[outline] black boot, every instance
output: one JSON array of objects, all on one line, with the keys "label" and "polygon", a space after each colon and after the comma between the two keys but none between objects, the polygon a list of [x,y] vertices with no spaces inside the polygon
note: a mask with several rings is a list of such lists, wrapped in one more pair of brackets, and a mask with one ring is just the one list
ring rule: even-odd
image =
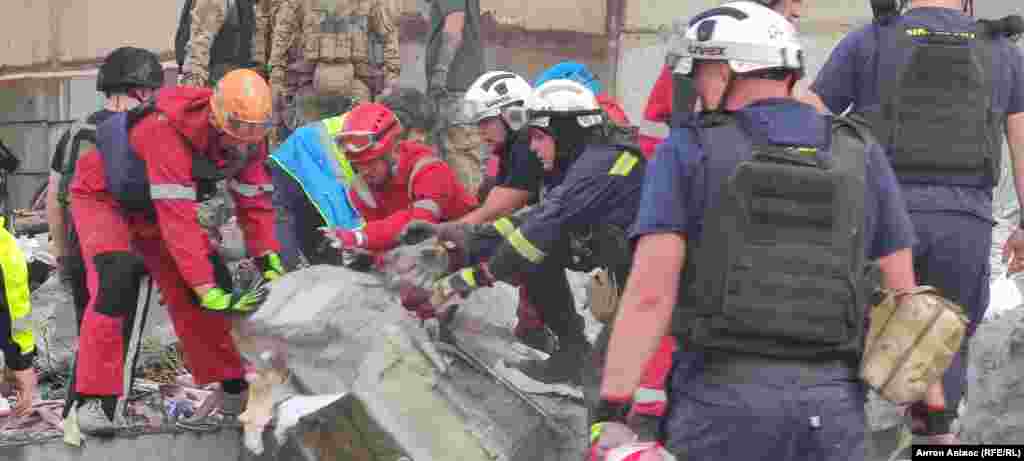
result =
[{"label": "black boot", "polygon": [[558,337],[558,349],[550,355],[549,360],[529,360],[518,363],[514,366],[533,380],[548,384],[562,383],[578,386],[582,385],[583,377],[583,367],[589,363],[590,345],[587,341],[583,331],[583,319],[580,317],[576,325],[568,332]]}]

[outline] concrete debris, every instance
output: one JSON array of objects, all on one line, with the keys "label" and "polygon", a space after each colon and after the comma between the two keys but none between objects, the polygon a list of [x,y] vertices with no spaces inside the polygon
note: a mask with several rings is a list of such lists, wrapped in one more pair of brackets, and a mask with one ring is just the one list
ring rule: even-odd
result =
[{"label": "concrete debris", "polygon": [[[502,384],[503,380],[446,351],[448,347],[430,347],[420,322],[412,318],[398,303],[395,279],[385,275],[361,273],[338,267],[316,266],[288,274],[271,285],[271,295],[261,310],[237,324],[234,332],[242,353],[259,368],[284,370],[289,378],[274,404],[275,434],[301,434],[307,448],[314,452],[335,446],[341,438],[353,436],[341,428],[355,426],[389,442],[384,444],[415,459],[438,458],[438,452],[456,450],[465,455],[460,459],[555,460],[577,455],[583,451],[586,434],[583,409],[579,400],[558,396],[529,394],[526,401],[521,397],[532,391],[552,392],[527,385],[514,389]],[[511,287],[479,290],[461,303],[451,327],[456,343],[487,368],[499,367],[499,363],[536,357],[537,351],[516,347],[510,329],[514,325],[516,298]],[[439,268],[423,267],[416,276],[441,272]],[[335,423],[309,426],[310,419]],[[246,435],[255,447],[256,434]],[[344,445],[355,451],[360,442]],[[565,393],[579,393],[576,389],[561,390]]]},{"label": "concrete debris", "polygon": [[966,413],[962,419],[962,437],[965,443],[997,443],[1001,444],[1024,443],[1024,389],[1020,385],[1022,378],[1021,371],[1024,367],[1024,306],[1020,306],[983,323],[970,344],[970,364],[968,379]]}]

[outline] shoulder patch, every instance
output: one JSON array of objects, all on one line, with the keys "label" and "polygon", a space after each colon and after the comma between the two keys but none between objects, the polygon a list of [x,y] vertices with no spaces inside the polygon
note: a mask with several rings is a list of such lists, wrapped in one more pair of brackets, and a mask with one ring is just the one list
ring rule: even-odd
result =
[{"label": "shoulder patch", "polygon": [[609,175],[628,176],[639,161],[639,158],[633,153],[624,150],[619,155],[612,167],[608,173]]}]

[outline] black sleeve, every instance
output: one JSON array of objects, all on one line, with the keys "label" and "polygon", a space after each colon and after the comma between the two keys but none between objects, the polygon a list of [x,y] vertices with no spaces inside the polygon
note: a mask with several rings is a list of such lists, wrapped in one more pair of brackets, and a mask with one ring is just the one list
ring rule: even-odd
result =
[{"label": "black sleeve", "polygon": [[512,145],[510,150],[502,160],[497,178],[496,186],[512,188],[527,191],[533,193],[540,190],[544,173],[542,164],[535,154],[530,151],[529,146],[526,142],[517,142]]},{"label": "black sleeve", "polygon": [[50,163],[51,170],[56,173],[61,173],[64,161],[64,154],[67,145],[70,140],[70,130],[66,130],[62,135],[56,146],[55,150]]}]

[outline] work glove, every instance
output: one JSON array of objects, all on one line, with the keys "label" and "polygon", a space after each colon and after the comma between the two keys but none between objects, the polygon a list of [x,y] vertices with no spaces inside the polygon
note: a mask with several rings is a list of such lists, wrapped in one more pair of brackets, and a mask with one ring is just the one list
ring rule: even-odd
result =
[{"label": "work glove", "polygon": [[491,287],[495,281],[487,268],[485,262],[475,267],[470,267],[464,268],[454,273],[444,277],[434,284],[433,294],[431,298],[431,303],[438,306],[443,304],[452,297],[457,294],[464,298],[481,286]]},{"label": "work glove", "polygon": [[279,255],[274,252],[270,252],[256,258],[256,262],[264,278],[268,281],[272,281],[282,276],[285,272]]},{"label": "work glove", "polygon": [[200,300],[200,305],[205,309],[212,311],[226,313],[235,313],[246,314],[254,312],[266,301],[269,291],[262,283],[258,283],[256,286],[246,289],[237,290],[233,293],[217,287],[210,289]]},{"label": "work glove", "polygon": [[591,420],[596,422],[591,425],[591,436],[588,460],[593,461],[604,460],[609,451],[617,447],[636,442],[639,436],[626,425],[630,407],[630,399],[601,399],[592,416]]},{"label": "work glove", "polygon": [[337,250],[341,250],[363,248],[366,243],[366,237],[364,233],[360,231],[356,231],[340,228],[335,228],[321,227],[319,229],[325,238],[329,246]]}]

